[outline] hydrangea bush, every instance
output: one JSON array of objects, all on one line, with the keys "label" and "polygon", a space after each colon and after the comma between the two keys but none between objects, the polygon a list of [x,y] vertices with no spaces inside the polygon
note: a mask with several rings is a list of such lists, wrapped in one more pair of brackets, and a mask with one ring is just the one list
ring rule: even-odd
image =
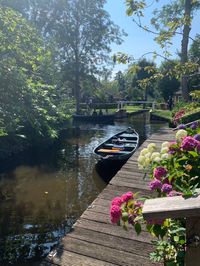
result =
[{"label": "hydrangea bush", "polygon": [[[150,190],[156,192],[158,197],[168,197],[179,196],[190,197],[196,193],[196,189],[200,187],[200,179],[199,175],[200,169],[199,163],[200,159],[200,128],[197,122],[194,122],[189,128],[184,125],[180,125],[173,142],[163,142],[160,149],[154,142],[150,144],[140,152],[138,159],[138,167],[148,174],[150,178],[149,186]],[[155,261],[162,261],[167,265],[184,265],[185,245],[186,245],[185,232],[185,219],[171,219],[161,220],[161,219],[145,221],[142,215],[142,209],[145,199],[140,197],[137,193],[128,192],[120,197],[114,198],[111,204],[110,212],[111,222],[122,226],[127,229],[129,226],[133,226],[138,235],[141,231],[143,226],[154,236],[158,238],[152,242],[156,245],[155,252],[150,254],[150,258]]]},{"label": "hydrangea bush", "polygon": [[173,121],[174,125],[177,125],[181,123],[183,117],[193,113],[196,112],[198,112],[200,107],[200,103],[199,101],[189,102],[191,103],[182,102],[176,103],[176,105],[173,109],[172,115],[173,117]]}]

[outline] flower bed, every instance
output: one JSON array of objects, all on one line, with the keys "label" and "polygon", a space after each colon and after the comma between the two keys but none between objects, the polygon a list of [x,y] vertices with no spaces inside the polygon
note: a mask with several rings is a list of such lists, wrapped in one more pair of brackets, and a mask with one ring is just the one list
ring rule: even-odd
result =
[{"label": "flower bed", "polygon": [[181,123],[188,123],[192,121],[198,120],[200,116],[200,103],[198,102],[192,102],[190,103],[182,103],[180,109],[178,106],[178,109],[174,109],[172,114],[173,118],[172,120],[173,120],[174,125],[177,125]]},{"label": "flower bed", "polygon": [[[190,197],[196,194],[196,189],[200,187],[200,179],[199,175],[200,169],[199,163],[200,159],[200,128],[198,123],[193,123],[188,129],[184,124],[180,125],[173,142],[163,142],[160,150],[155,143],[152,143],[142,150],[138,158],[138,165],[139,169],[143,169],[145,174],[150,170],[150,176],[151,180],[149,183],[150,190],[157,192],[157,197],[170,197],[177,196]],[[114,198],[111,204],[110,212],[111,222],[122,226],[127,229],[129,225],[132,225],[138,234],[142,231],[142,225],[156,238],[153,242],[155,245],[155,251],[149,255],[154,262],[161,261],[168,265],[184,265],[184,261],[186,245],[185,230],[185,219],[167,219],[163,220],[159,219],[146,221],[143,219],[142,210],[145,198],[140,198],[138,193],[127,192],[120,197]]]}]

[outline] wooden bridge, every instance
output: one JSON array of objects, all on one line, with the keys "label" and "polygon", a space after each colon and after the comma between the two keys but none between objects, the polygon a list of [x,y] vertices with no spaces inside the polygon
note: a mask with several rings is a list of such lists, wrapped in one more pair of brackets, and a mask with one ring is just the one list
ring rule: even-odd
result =
[{"label": "wooden bridge", "polygon": [[143,231],[138,237],[132,228],[127,232],[122,228],[110,223],[109,210],[111,201],[115,196],[119,196],[128,191],[136,192],[140,191],[142,195],[149,195],[153,192],[149,192],[148,181],[143,180],[143,172],[137,169],[137,158],[141,150],[150,143],[153,142],[159,146],[164,141],[172,141],[174,138],[174,132],[168,129],[164,129],[155,134],[154,134],[147,140],[143,144],[115,176],[101,193],[81,216],[73,227],[71,232],[64,237],[58,248],[51,253],[40,265],[42,266],[46,265],[51,266],[55,265],[68,266],[110,266],[119,265],[134,266],[161,265],[158,263],[152,263],[149,259],[149,254],[153,249],[149,232]]}]

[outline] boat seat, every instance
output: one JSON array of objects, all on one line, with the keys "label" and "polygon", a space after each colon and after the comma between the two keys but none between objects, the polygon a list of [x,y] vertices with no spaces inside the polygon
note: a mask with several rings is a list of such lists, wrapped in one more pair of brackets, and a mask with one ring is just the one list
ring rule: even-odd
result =
[{"label": "boat seat", "polygon": [[[130,149],[135,148],[136,144],[137,143],[126,143],[123,145],[118,147],[121,148],[119,147],[126,148],[132,148]],[[116,146],[115,145],[111,143],[105,143],[103,146],[107,148],[111,148]]]},{"label": "boat seat", "polygon": [[131,139],[135,138],[136,141],[138,138],[136,134],[135,136],[132,134],[124,133],[120,135],[118,135],[118,138],[127,138],[125,139],[131,138]]},{"label": "boat seat", "polygon": [[122,141],[124,142],[122,143],[133,143],[137,144],[137,139],[135,140],[131,140],[127,139]]},{"label": "boat seat", "polygon": [[110,149],[102,149],[104,148],[100,149],[96,152],[100,153],[104,153],[108,155],[116,154],[120,155],[125,154],[127,154],[127,151],[120,150]]}]

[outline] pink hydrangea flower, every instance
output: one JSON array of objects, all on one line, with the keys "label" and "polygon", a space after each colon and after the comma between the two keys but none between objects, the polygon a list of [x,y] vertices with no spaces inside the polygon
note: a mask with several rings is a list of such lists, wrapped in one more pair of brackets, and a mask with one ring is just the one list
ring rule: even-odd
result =
[{"label": "pink hydrangea flower", "polygon": [[176,196],[180,196],[184,194],[181,194],[183,193],[173,190],[169,192],[167,196],[172,197]]},{"label": "pink hydrangea flower", "polygon": [[110,209],[110,214],[111,222],[114,223],[118,223],[118,222],[120,219],[121,215],[121,211],[120,207],[116,205],[112,205]]},{"label": "pink hydrangea flower", "polygon": [[[166,178],[163,180],[163,184],[170,184],[170,182],[168,178]],[[173,179],[170,181],[173,182]]]},{"label": "pink hydrangea flower", "polygon": [[178,146],[177,147],[177,142],[175,141],[173,142],[171,142],[169,148],[168,153],[170,154],[174,154],[180,150]]},{"label": "pink hydrangea flower", "polygon": [[136,205],[134,206],[140,208],[143,207],[144,203],[140,201],[136,201],[134,205]]},{"label": "pink hydrangea flower", "polygon": [[188,136],[184,138],[182,142],[181,148],[184,150],[189,151],[191,151],[195,149],[195,147],[197,147],[199,143],[197,140],[190,136]]},{"label": "pink hydrangea flower", "polygon": [[149,186],[151,190],[161,189],[162,185],[161,181],[155,178],[149,183]]},{"label": "pink hydrangea flower", "polygon": [[121,206],[122,202],[121,197],[116,197],[112,200],[111,205],[114,205]]},{"label": "pink hydrangea flower", "polygon": [[133,193],[132,192],[128,192],[124,194],[121,196],[121,201],[123,202],[127,202],[131,199],[133,199]]},{"label": "pink hydrangea flower", "polygon": [[160,180],[161,180],[162,177],[166,176],[167,172],[167,170],[163,167],[156,167],[153,172],[154,177]]},{"label": "pink hydrangea flower", "polygon": [[163,185],[161,189],[161,191],[165,193],[170,193],[168,192],[172,191],[172,185],[170,184],[166,184],[168,183],[164,184]]}]

